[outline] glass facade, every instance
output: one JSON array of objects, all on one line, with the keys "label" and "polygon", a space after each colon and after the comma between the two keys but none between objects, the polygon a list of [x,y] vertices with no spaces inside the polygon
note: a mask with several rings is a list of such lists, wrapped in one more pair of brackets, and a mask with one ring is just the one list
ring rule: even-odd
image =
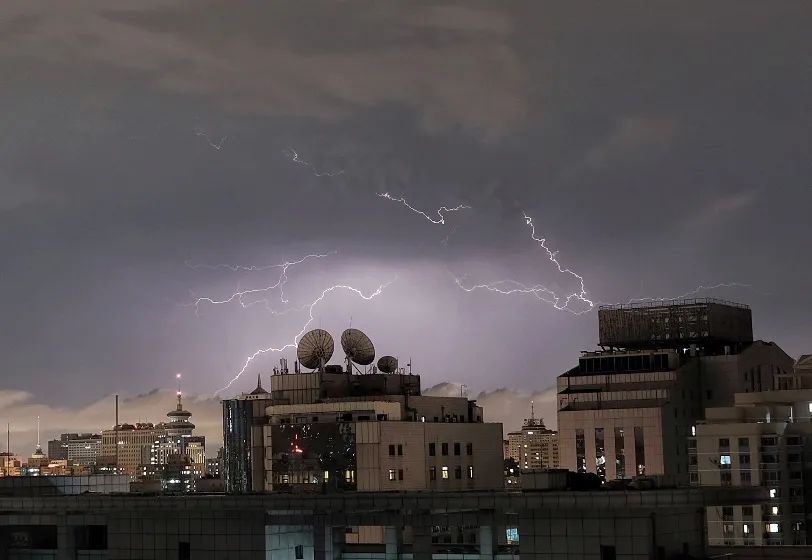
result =
[{"label": "glass facade", "polygon": [[577,460],[577,472],[587,472],[586,465],[586,461],[585,438],[583,429],[576,429],[576,440],[575,444]]},{"label": "glass facade", "polygon": [[[272,439],[271,446],[272,477],[274,490],[282,490],[296,488],[302,490],[321,491],[325,489],[336,490],[355,490],[357,466],[355,428],[353,423],[316,423],[312,424],[284,424],[274,425],[271,430]],[[402,470],[398,473],[390,469],[390,480],[402,480]]]},{"label": "glass facade", "polygon": [[634,445],[637,468],[637,475],[645,475],[646,468],[645,465],[646,461],[645,454],[644,432],[642,427],[634,427]]},{"label": "glass facade", "polygon": [[595,428],[596,470],[596,474],[600,477],[602,481],[606,481],[606,465],[604,432],[604,428]]},{"label": "glass facade", "polygon": [[620,427],[616,427],[614,430],[615,444],[616,477],[618,479],[622,479],[626,478],[625,455],[625,443],[624,430]]},{"label": "glass facade", "polygon": [[224,457],[224,481],[226,493],[246,493],[251,491],[252,474],[251,455],[251,425],[253,405],[251,401],[234,399],[223,401]]}]

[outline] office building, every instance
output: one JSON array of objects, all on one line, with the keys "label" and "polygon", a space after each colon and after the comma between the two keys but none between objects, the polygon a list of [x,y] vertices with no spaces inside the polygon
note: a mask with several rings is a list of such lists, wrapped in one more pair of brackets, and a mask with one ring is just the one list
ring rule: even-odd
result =
[{"label": "office building", "polygon": [[106,458],[110,458],[119,468],[122,473],[132,477],[140,475],[140,465],[150,464],[152,446],[157,439],[165,435],[165,431],[162,426],[149,423],[137,423],[135,424],[121,424],[113,428],[102,432],[102,455]]},{"label": "office building", "polygon": [[74,434],[74,438],[67,440],[66,444],[67,448],[67,460],[76,465],[88,466],[95,465],[102,453],[102,440],[101,435],[95,434],[82,434],[78,435]]},{"label": "office building", "polygon": [[68,460],[68,441],[79,437],[79,434],[75,433],[62,433],[59,439],[49,440],[47,445],[48,451],[48,456],[50,459],[63,460]]},{"label": "office building", "polygon": [[525,420],[521,430],[508,433],[506,457],[514,460],[517,466],[523,470],[559,469],[558,431],[546,428],[542,419],[536,419],[531,410],[531,417]]},{"label": "office building", "polygon": [[[808,524],[812,509],[804,487],[810,483],[808,467],[812,452],[812,388],[800,389],[780,389],[735,394],[734,406],[706,409],[705,420],[696,423],[689,441],[690,481],[695,486],[760,486],[768,491],[768,502],[743,503],[707,510],[707,531],[710,546],[809,545]],[[805,385],[806,363],[803,356],[795,370],[796,380],[783,379],[775,385],[796,387]]]},{"label": "office building", "polygon": [[641,304],[602,307],[599,312],[600,351],[583,353],[577,366],[558,377],[558,423],[561,467],[582,472],[594,472],[605,480],[626,479],[642,475],[665,475],[680,483],[689,483],[687,446],[690,429],[702,418],[705,407],[732,406],[734,393],[766,390],[786,379],[794,362],[773,342],[753,341],[750,308],[740,304],[711,299],[692,299],[653,304]]}]

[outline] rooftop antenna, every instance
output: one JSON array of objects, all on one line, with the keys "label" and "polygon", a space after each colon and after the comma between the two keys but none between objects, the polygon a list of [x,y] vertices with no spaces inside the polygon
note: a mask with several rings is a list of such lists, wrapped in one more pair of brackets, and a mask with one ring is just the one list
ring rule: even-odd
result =
[{"label": "rooftop antenna", "polygon": [[316,329],[306,332],[299,341],[297,348],[297,355],[298,361],[301,365],[310,369],[317,369],[322,372],[325,364],[331,359],[334,349],[334,342],[332,337],[327,331],[320,329]]},{"label": "rooftop antenna", "polygon": [[119,437],[118,433],[119,425],[119,396],[117,393],[115,396],[115,424],[114,428],[115,444],[115,457],[116,473],[118,473],[119,457]]},{"label": "rooftop antenna", "polygon": [[460,387],[460,397],[464,397],[465,396],[465,392],[467,388],[467,385],[463,384],[461,384]]},{"label": "rooftop antenna", "polygon": [[7,454],[10,455],[10,423],[7,422]]},{"label": "rooftop antenna", "polygon": [[37,453],[41,453],[42,449],[41,450],[40,431],[40,417],[38,414],[37,419],[37,440],[36,451]]},{"label": "rooftop antenna", "polygon": [[341,344],[346,356],[347,364],[347,373],[351,373],[352,367],[356,364],[363,366],[368,366],[374,361],[375,355],[375,351],[373,343],[367,335],[358,329],[348,328],[341,334]]},{"label": "rooftop antenna", "polygon": [[412,360],[410,356],[407,365],[409,369],[408,371],[409,375],[412,375]]},{"label": "rooftop antenna", "polygon": [[530,424],[533,425],[535,424],[534,407],[534,401],[532,400],[530,401],[531,407]]}]

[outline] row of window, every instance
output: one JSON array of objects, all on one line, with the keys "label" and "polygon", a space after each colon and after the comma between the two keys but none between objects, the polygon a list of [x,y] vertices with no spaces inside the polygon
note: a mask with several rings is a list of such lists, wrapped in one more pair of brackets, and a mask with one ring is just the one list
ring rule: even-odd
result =
[{"label": "row of window", "polygon": [[[404,481],[404,469],[388,469],[388,479],[391,481]],[[440,478],[447,481],[450,477],[450,470],[448,466],[442,466],[440,469]],[[454,479],[461,480],[463,476],[463,470],[461,466],[456,466],[454,469]],[[437,480],[437,467],[429,467],[429,479],[433,481]],[[474,477],[474,470],[473,466],[468,466],[466,471],[468,480],[472,480]]]},{"label": "row of window", "polygon": [[[461,456],[462,444],[459,442],[453,442],[453,454],[456,456]],[[441,456],[445,456],[449,455],[449,443],[442,442],[440,445]],[[433,442],[428,445],[429,456],[436,456],[437,448],[437,444]],[[473,443],[465,443],[466,455],[473,455]],[[390,448],[390,455],[392,455],[391,450],[392,445]]]},{"label": "row of window", "polygon": [[[760,443],[762,447],[778,446],[778,436],[762,436],[760,439]],[[790,445],[794,446],[803,444],[800,436],[786,436],[785,441],[786,445]],[[746,437],[740,437],[738,440],[738,445],[739,449],[749,449],[750,445],[750,438]],[[729,449],[730,447],[730,438],[718,438],[718,446],[720,450]],[[695,434],[695,428],[692,428],[692,434]]]}]

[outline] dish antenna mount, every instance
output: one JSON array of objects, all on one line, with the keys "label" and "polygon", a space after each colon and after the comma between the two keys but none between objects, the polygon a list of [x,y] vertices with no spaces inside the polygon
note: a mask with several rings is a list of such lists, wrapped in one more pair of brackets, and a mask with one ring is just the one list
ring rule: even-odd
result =
[{"label": "dish antenna mount", "polygon": [[322,329],[314,329],[304,334],[297,346],[297,357],[300,363],[306,368],[323,370],[324,365],[329,361],[333,354],[334,350],[334,341],[332,336],[326,331]]},{"label": "dish antenna mount", "polygon": [[381,372],[389,374],[396,372],[398,367],[398,361],[395,357],[386,355],[380,358],[377,363],[377,367]]},{"label": "dish antenna mount", "polygon": [[344,331],[341,336],[341,344],[347,358],[349,372],[351,363],[366,366],[372,363],[375,357],[375,351],[374,346],[370,338],[359,329],[349,328]]}]

